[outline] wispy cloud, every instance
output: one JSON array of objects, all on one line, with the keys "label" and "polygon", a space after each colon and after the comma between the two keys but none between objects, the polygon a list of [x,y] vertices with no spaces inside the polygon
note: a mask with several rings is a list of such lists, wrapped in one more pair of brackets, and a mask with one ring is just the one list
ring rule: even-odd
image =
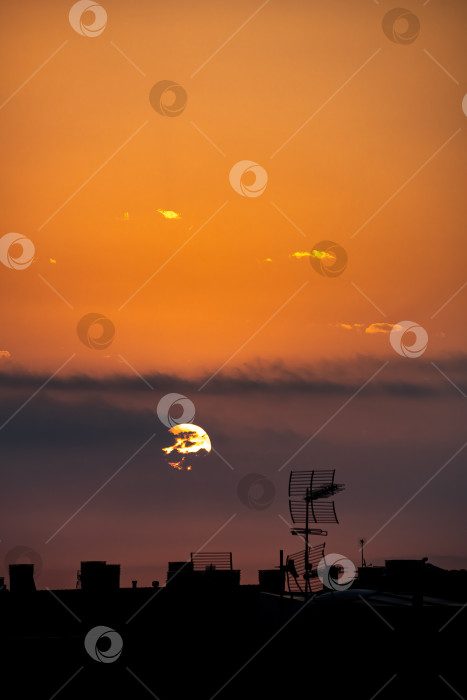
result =
[{"label": "wispy cloud", "polygon": [[383,333],[390,333],[393,328],[398,327],[397,324],[385,323],[373,323],[366,327],[364,332],[370,334]]},{"label": "wispy cloud", "polygon": [[334,260],[335,256],[325,251],[322,251],[314,249],[310,251],[299,251],[292,253],[288,257],[297,259],[306,258],[329,259]]},{"label": "wispy cloud", "polygon": [[[244,395],[250,392],[265,392],[268,396],[271,390],[281,393],[288,393],[345,394],[361,384],[362,378],[378,366],[378,360],[373,356],[359,355],[347,362],[327,360],[295,368],[282,361],[266,362],[260,360],[221,372],[207,389],[206,394]],[[85,374],[54,377],[53,385],[44,390],[45,395],[56,398],[73,398],[72,404],[87,401],[90,392],[94,392],[108,402],[113,401],[112,395],[122,396],[128,392],[137,395],[148,393],[148,389],[138,376],[130,372],[103,376],[99,378]],[[372,383],[368,390],[377,393],[404,392],[404,388],[411,394],[416,393],[414,386],[422,392],[435,393],[451,391],[450,387],[433,369],[431,361],[420,358],[417,362],[403,365],[396,363],[391,371],[385,373],[385,378]],[[40,374],[34,375],[19,367],[8,371],[6,365],[4,371],[0,371],[0,381],[4,394],[3,405],[19,395],[33,392],[47,377]],[[200,382],[210,373],[206,371],[190,377],[174,373],[145,372],[145,376],[161,395],[171,392],[176,387],[179,392],[189,396],[197,392]],[[467,376],[467,354],[441,356],[433,358],[453,380],[463,385]],[[360,326],[360,333],[365,324],[336,324],[340,326]]]},{"label": "wispy cloud", "polygon": [[385,322],[377,322],[367,325],[360,323],[341,323],[333,324],[334,326],[348,331],[352,331],[363,332],[369,334],[377,334],[381,333],[386,334],[390,333],[393,328],[398,327],[398,325]]}]

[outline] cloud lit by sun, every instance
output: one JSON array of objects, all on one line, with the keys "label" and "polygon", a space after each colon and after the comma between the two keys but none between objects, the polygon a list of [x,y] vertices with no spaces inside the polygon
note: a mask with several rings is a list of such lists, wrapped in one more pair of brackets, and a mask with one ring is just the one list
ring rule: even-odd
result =
[{"label": "cloud lit by sun", "polygon": [[168,431],[174,438],[174,443],[161,449],[167,455],[171,455],[171,460],[167,463],[172,467],[179,470],[185,469],[190,471],[192,467],[191,462],[197,457],[204,456],[211,451],[211,442],[206,432],[201,428],[193,424],[180,424],[173,427]]},{"label": "cloud lit by sun", "polygon": [[289,257],[299,259],[308,257],[311,258],[324,259],[328,259],[335,260],[335,255],[332,254],[325,251],[321,251],[314,249],[311,251],[298,251],[290,255]]},{"label": "cloud lit by sun", "polygon": [[382,333],[389,333],[395,328],[399,330],[403,329],[397,324],[385,323],[372,323],[365,329],[365,333],[369,334]]},{"label": "cloud lit by sun", "polygon": [[384,322],[371,323],[368,327],[361,323],[355,323],[351,324],[347,323],[342,323],[334,324],[336,327],[351,331],[352,330],[358,331],[362,331],[367,334],[377,334],[381,333],[386,334],[390,333],[393,328],[402,329],[402,327],[397,324],[388,323]]},{"label": "cloud lit by sun", "polygon": [[157,212],[161,214],[165,219],[177,219],[181,218],[181,214],[172,210],[169,210],[157,209]]}]

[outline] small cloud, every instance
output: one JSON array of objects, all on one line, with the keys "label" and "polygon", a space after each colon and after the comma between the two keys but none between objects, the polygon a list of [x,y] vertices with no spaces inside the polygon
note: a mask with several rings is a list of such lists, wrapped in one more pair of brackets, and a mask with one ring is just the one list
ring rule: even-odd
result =
[{"label": "small cloud", "polygon": [[11,353],[9,351],[5,350],[0,350],[0,359],[4,358],[8,359],[11,357]]},{"label": "small cloud", "polygon": [[337,257],[333,254],[326,251],[321,251],[314,249],[311,252],[311,257],[317,258],[320,259],[328,259],[335,260],[336,258]]},{"label": "small cloud", "polygon": [[321,259],[330,259],[335,260],[335,255],[329,253],[325,251],[321,251],[314,249],[311,251],[298,251],[288,256],[293,258],[300,259],[305,257]]},{"label": "small cloud", "polygon": [[349,331],[355,330],[358,331],[365,325],[363,324],[355,323],[351,324],[347,323],[337,323],[333,324],[329,324],[337,328],[340,328]]},{"label": "small cloud", "polygon": [[366,334],[390,333],[393,328],[398,328],[397,324],[385,323],[378,323],[373,323],[367,326],[362,323],[341,323],[333,324],[335,327],[344,329],[345,330],[353,330],[359,332],[363,330]]},{"label": "small cloud", "polygon": [[312,256],[311,252],[305,251],[298,251],[290,255],[289,256],[289,257],[299,259],[306,257],[312,257]]},{"label": "small cloud", "polygon": [[169,219],[177,219],[181,218],[181,214],[176,212],[172,210],[167,210],[157,209],[157,212],[161,214],[164,218]]},{"label": "small cloud", "polygon": [[128,222],[130,219],[130,214],[128,211],[124,211],[122,215],[120,215],[117,217],[115,217],[115,220],[121,222]]},{"label": "small cloud", "polygon": [[382,333],[390,333],[392,329],[396,327],[398,324],[382,323],[373,323],[365,328],[365,333],[371,334]]}]

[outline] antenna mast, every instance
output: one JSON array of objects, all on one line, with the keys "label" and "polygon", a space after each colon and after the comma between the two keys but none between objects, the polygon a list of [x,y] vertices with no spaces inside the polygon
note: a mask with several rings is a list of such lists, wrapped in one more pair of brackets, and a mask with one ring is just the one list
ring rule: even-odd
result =
[{"label": "antenna mast", "polygon": [[305,580],[304,591],[305,598],[312,592],[311,579],[317,575],[310,560],[310,554],[314,554],[309,547],[309,535],[327,536],[327,531],[317,528],[310,528],[310,523],[338,523],[334,501],[321,502],[344,489],[344,484],[334,484],[335,470],[313,470],[311,471],[292,471],[289,480],[289,505],[290,513],[293,523],[304,524],[304,527],[293,528],[290,534],[302,536],[305,542],[304,561],[304,571],[303,576]]}]

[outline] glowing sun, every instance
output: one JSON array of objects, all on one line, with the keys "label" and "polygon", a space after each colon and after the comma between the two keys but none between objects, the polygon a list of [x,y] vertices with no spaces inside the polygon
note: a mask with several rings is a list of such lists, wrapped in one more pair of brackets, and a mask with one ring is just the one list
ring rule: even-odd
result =
[{"label": "glowing sun", "polygon": [[168,462],[170,466],[176,469],[183,470],[181,469],[192,470],[191,462],[194,460],[204,456],[211,451],[211,442],[209,437],[205,431],[200,427],[193,424],[184,423],[174,426],[168,431],[174,438],[174,443],[161,449],[171,459]]}]

